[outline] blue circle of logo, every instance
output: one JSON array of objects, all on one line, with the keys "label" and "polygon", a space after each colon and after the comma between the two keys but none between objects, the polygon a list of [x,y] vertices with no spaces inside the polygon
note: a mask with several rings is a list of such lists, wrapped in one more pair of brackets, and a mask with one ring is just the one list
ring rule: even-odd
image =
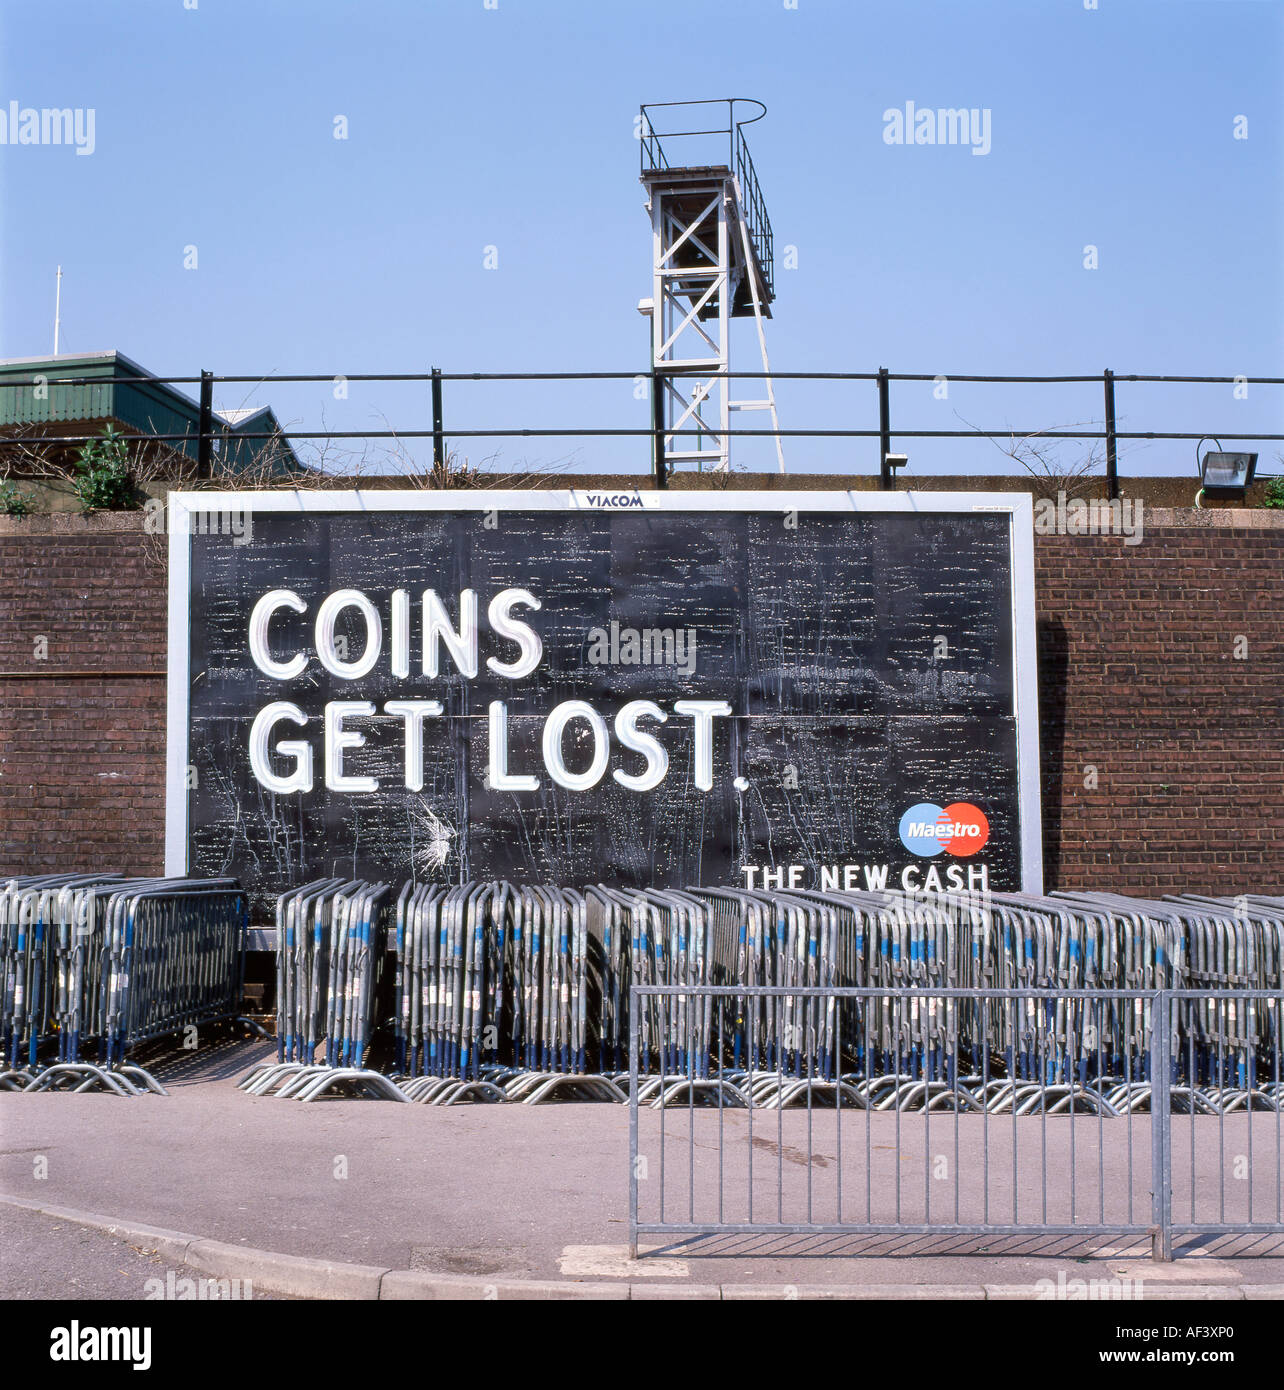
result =
[{"label": "blue circle of logo", "polygon": [[900,820],[899,829],[900,838],[907,849],[918,855],[933,856],[941,853],[944,846],[940,823],[945,819],[943,808],[933,803],[918,803],[907,810]]}]

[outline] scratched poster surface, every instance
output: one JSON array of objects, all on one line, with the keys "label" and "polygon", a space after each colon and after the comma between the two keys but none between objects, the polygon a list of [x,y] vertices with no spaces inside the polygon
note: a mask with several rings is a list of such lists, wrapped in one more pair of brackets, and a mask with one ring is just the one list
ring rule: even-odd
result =
[{"label": "scratched poster surface", "polygon": [[[895,887],[905,871],[984,869],[991,889],[1021,887],[1010,518],[1005,513],[801,512],[794,517],[736,510],[517,511],[254,512],[251,536],[191,536],[187,828],[190,872],[238,875],[262,906],[286,887],[330,873],[389,880],[505,877],[521,881],[736,885],[791,866],[799,886],[820,887],[826,872],[865,889],[867,868]],[[315,620],[325,598],[345,589],[359,592],[377,616],[381,653],[365,675],[337,675],[321,658]],[[434,591],[457,632],[463,591],[477,594],[476,676],[463,675],[442,642],[437,676],[425,674],[423,591]],[[962,806],[984,818],[984,847],[946,852],[902,834],[909,809]],[[515,678],[486,663],[517,664],[519,645],[487,621],[492,598],[519,590],[539,603],[507,610],[538,637],[538,660]],[[255,604],[284,589],[306,606],[273,608],[265,637],[271,662],[302,657],[302,671],[284,680],[260,668],[250,636]],[[407,719],[384,704],[411,700],[439,701],[442,712],[422,719],[421,789],[408,786]],[[358,663],[372,633],[367,612],[348,605],[332,625],[337,651]],[[668,759],[657,781],[655,758],[622,742],[615,719],[626,706]],[[549,715],[567,701],[584,702],[601,720],[569,716],[551,763],[544,734]],[[265,724],[266,763],[250,757],[256,718],[279,703],[295,706],[303,721]],[[343,717],[345,746],[327,754],[326,706],[353,700],[374,707]],[[270,784],[300,767],[300,746],[310,765],[310,789],[282,791]],[[559,758],[572,777],[593,769],[606,751],[593,786],[569,788],[554,775]],[[396,674],[394,590],[403,594],[402,667]],[[363,791],[332,785],[330,773],[377,782]],[[493,705],[503,706],[502,749],[497,751]],[[678,712],[678,702],[704,702],[705,715]],[[619,782],[617,772],[653,784],[641,790]],[[508,779],[525,776],[539,785],[513,790]],[[702,782],[698,742],[707,741]]]}]

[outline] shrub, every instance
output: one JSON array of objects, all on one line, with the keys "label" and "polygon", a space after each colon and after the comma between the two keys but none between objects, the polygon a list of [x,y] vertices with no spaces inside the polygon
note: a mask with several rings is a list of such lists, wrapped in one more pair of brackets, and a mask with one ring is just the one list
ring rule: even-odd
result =
[{"label": "shrub", "polygon": [[23,519],[34,510],[35,499],[32,494],[20,491],[12,481],[3,479],[0,483],[0,509],[5,515]]},{"label": "shrub", "polygon": [[138,495],[131,474],[127,440],[110,425],[104,432],[101,439],[89,441],[79,450],[76,461],[76,474],[72,486],[84,511],[99,510],[128,510],[138,506]]}]

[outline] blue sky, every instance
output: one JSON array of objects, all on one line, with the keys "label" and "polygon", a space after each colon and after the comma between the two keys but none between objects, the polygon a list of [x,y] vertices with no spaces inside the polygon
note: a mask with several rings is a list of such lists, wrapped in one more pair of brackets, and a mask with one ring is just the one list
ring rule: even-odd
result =
[{"label": "blue sky", "polygon": [[[1284,3],[1257,0],[983,0],[796,0],[497,0],[352,0],[115,0],[0,5],[0,106],[93,108],[96,147],[0,146],[0,356],[38,355],[51,348],[55,266],[63,265],[63,352],[118,348],[158,374],[405,371],[646,370],[647,341],[635,303],[649,292],[649,232],[638,177],[634,119],[639,103],[741,94],[765,101],[769,115],[747,131],[782,254],[797,247],[797,269],[777,268],[778,299],[767,342],[776,369],[980,373],[1284,374]],[[1100,387],[954,387],[942,402],[926,384],[893,387],[894,425],[1034,429],[1101,421]],[[451,387],[446,427],[646,425],[646,405],[627,384]],[[1120,386],[1119,428],[1284,433],[1284,388]],[[327,387],[220,388],[221,406],[267,401],[299,428],[427,428],[425,388],[353,385],[342,402]],[[468,456],[603,470],[645,467],[646,441],[517,440],[464,443]],[[990,109],[992,149],[886,144],[883,112],[905,105]],[[782,426],[876,426],[874,387],[779,386]],[[787,441],[786,464],[799,471],[873,469],[875,441]],[[990,443],[908,441],[912,475],[1005,465]],[[1121,450],[1124,472],[1194,472],[1193,445],[1149,442]],[[1262,445],[1264,471],[1279,472],[1278,445]],[[485,247],[498,249],[498,269],[483,269]],[[736,362],[757,367],[748,338]]]}]

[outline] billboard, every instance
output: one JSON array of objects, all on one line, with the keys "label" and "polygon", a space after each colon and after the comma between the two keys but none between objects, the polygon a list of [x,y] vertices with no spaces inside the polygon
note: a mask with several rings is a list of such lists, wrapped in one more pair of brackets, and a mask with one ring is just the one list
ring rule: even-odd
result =
[{"label": "billboard", "polygon": [[318,875],[669,885],[1041,890],[1031,501],[1023,495],[877,493],[498,491],[172,493],[170,507],[167,873],[237,874],[259,901]]}]

